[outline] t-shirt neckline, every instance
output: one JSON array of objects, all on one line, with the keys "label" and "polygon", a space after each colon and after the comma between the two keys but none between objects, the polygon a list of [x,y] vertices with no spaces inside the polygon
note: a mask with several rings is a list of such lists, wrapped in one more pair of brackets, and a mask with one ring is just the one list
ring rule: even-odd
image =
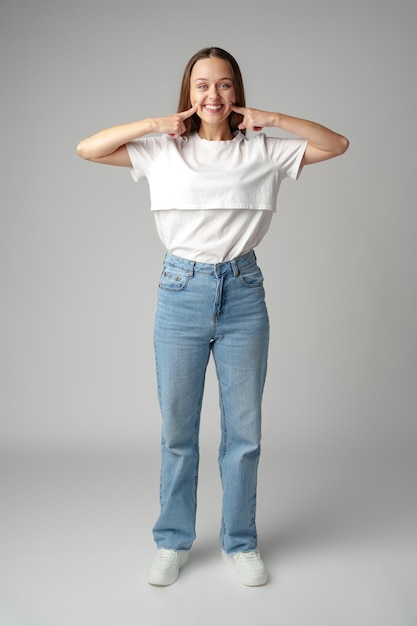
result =
[{"label": "t-shirt neckline", "polygon": [[242,134],[239,129],[238,131],[234,131],[232,139],[224,140],[211,140],[200,137],[197,130],[194,134],[195,137],[197,141],[199,141],[203,142],[206,144],[220,145],[218,144],[224,145],[229,144],[236,141],[242,137],[243,137],[243,134]]}]

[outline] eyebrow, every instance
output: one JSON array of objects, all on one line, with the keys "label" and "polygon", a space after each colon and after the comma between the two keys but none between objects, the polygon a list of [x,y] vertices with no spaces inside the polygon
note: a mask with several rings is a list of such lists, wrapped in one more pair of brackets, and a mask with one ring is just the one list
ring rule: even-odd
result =
[{"label": "eyebrow", "polygon": [[[223,78],[219,78],[216,82],[224,80],[228,80],[232,82],[233,82],[233,79],[230,77],[221,77]],[[197,78],[193,81],[196,82],[200,80],[208,81],[210,79],[204,78]]]}]

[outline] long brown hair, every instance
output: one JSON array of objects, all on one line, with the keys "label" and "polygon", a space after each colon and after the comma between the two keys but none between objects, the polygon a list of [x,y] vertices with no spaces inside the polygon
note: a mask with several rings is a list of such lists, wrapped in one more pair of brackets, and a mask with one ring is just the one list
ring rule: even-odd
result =
[{"label": "long brown hair", "polygon": [[[245,107],[245,98],[244,87],[241,72],[237,62],[231,54],[221,48],[215,47],[208,47],[202,49],[193,55],[187,64],[184,71],[181,87],[177,112],[182,112],[188,109],[192,106],[190,99],[190,78],[192,70],[196,62],[202,59],[213,57],[219,58],[225,60],[228,64],[231,70],[233,79],[233,84],[235,92],[235,105]],[[196,113],[184,121],[186,129],[182,136],[186,136],[198,130],[200,126],[200,119]],[[230,128],[232,132],[236,131],[244,116],[231,111],[229,118]]]}]

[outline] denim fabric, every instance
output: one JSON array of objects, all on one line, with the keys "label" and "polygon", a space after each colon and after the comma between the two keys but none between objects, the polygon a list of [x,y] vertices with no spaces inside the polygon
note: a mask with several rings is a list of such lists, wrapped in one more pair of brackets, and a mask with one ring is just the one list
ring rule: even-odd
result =
[{"label": "denim fabric", "polygon": [[256,489],[261,437],[261,403],[266,373],[269,335],[269,320],[264,296],[263,277],[257,264],[255,253],[251,251],[238,259],[213,265],[189,261],[170,254],[166,255],[159,286],[154,338],[159,399],[162,416],[160,514],[153,531],[157,547],[184,551],[190,548],[196,537],[195,531],[199,453],[199,427],[206,368],[212,352],[219,384],[221,439],[219,451],[219,466],[223,490],[220,547],[227,553],[254,550],[257,546],[256,515]]}]

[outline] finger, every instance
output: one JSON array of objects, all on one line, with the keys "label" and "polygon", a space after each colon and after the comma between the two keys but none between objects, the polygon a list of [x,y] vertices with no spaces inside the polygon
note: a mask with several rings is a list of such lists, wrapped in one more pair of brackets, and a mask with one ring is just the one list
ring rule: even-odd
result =
[{"label": "finger", "polygon": [[231,110],[237,113],[239,113],[243,115],[245,115],[246,109],[245,107],[240,107],[235,105],[231,102],[230,101],[230,106]]},{"label": "finger", "polygon": [[179,137],[184,133],[186,129],[184,124],[182,122],[181,124],[176,131],[177,132],[169,133],[168,133],[170,137],[174,138],[178,138]]},{"label": "finger", "polygon": [[197,111],[198,107],[198,103],[195,104],[195,105],[188,110],[183,112],[179,114],[182,120],[184,120],[190,117]]}]

